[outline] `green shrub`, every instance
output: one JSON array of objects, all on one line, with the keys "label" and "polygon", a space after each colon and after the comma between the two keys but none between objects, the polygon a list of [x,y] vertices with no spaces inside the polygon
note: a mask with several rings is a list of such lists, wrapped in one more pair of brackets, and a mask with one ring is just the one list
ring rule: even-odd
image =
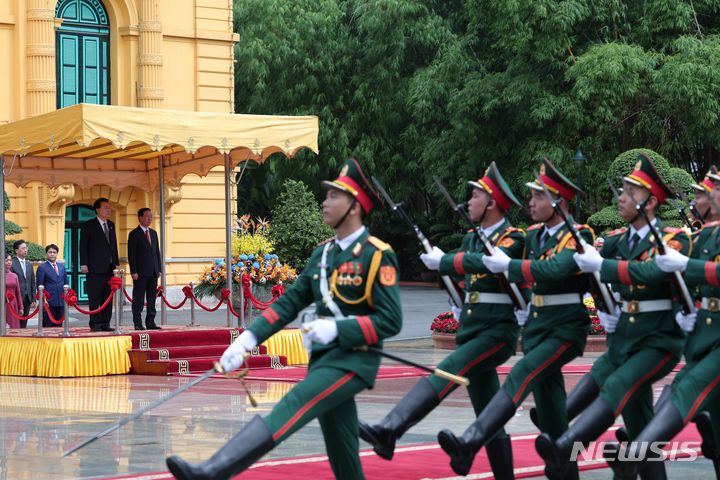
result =
[{"label": "green shrub", "polygon": [[[31,242],[26,241],[28,248],[28,253],[27,258],[32,261],[42,261],[46,259],[46,256],[44,247],[38,244]],[[15,256],[13,244],[17,239],[5,239],[5,252],[10,254],[11,256]]]},{"label": "green shrub", "polygon": [[323,223],[322,215],[314,196],[302,182],[289,179],[283,184],[283,188],[278,198],[278,202],[273,211],[272,227],[269,231],[269,236],[275,245],[275,252],[283,262],[299,270],[303,269],[314,247],[320,242],[334,235],[333,229]]}]

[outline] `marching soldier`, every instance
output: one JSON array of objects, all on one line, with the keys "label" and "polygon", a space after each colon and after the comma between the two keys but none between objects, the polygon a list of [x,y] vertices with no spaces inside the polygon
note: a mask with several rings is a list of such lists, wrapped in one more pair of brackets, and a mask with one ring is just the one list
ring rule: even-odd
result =
[{"label": "marching soldier", "polygon": [[[459,253],[445,254],[435,246],[432,253],[420,255],[429,270],[439,270],[442,275],[462,275],[465,282],[465,303],[458,314],[460,325],[456,340],[458,348],[439,364],[437,368],[470,378],[468,390],[476,415],[480,414],[499,387],[499,380],[495,369],[514,354],[518,335],[518,328],[513,312],[513,303],[508,294],[502,290],[496,277],[489,272],[482,262],[482,247],[472,231],[464,237]],[[480,180],[467,182],[474,188],[468,204],[468,212],[473,222],[481,226],[486,238],[512,258],[521,258],[524,250],[525,235],[522,230],[512,227],[504,215],[513,205],[521,206],[493,162]],[[360,422],[360,436],[374,447],[375,453],[389,461],[393,456],[396,440],[431,411],[458,386],[454,383],[434,375],[427,378],[421,378],[396,406],[379,423],[371,424]],[[500,432],[486,446],[494,477],[499,480],[514,479],[510,438],[501,427]]]},{"label": "marching soldier", "polygon": [[[652,384],[669,373],[679,360],[685,341],[685,335],[675,320],[673,294],[666,274],[651,261],[656,251],[652,244],[651,228],[636,208],[638,204],[647,211],[647,217],[663,235],[662,239],[670,248],[690,252],[691,240],[682,229],[663,228],[655,213],[658,207],[674,194],[663,181],[649,157],[641,154],[634,170],[624,177],[623,192],[618,201],[618,213],[630,226],[608,234],[601,253],[588,247],[583,254],[575,253],[575,260],[584,272],[601,271],[601,281],[611,283],[622,299],[622,308],[614,314],[602,314],[601,319],[608,334],[607,352],[594,362],[590,374],[600,390],[597,397],[580,415],[575,423],[559,437],[552,433],[543,433],[536,440],[536,449],[546,462],[546,472],[551,479],[561,478],[568,465],[570,453],[574,442],[590,443],[614,423],[615,417],[622,413],[629,437],[636,438],[652,417]],[[642,473],[643,478],[661,479],[666,477],[663,462],[648,463]]]},{"label": "marching soldier", "polygon": [[[496,249],[492,256],[483,255],[482,260],[487,269],[494,273],[508,272],[510,281],[532,285],[532,298],[527,310],[515,312],[519,324],[524,327],[522,338],[523,358],[514,366],[503,385],[491,399],[472,425],[459,438],[448,429],[440,431],[438,438],[441,446],[451,459],[450,465],[456,473],[466,476],[477,452],[492,439],[514,415],[516,409],[530,392],[534,394],[540,424],[544,430],[554,432],[558,435],[567,428],[565,409],[565,390],[561,367],[583,352],[590,322],[587,310],[582,302],[582,294],[588,290],[588,282],[585,275],[581,275],[573,259],[575,244],[571,234],[544,191],[540,180],[555,197],[563,211],[567,212],[568,204],[580,190],[545,158],[540,168],[540,179],[526,184],[532,191],[530,210],[533,220],[541,222],[528,228],[525,246],[525,259],[513,259],[501,249]],[[585,241],[592,244],[594,235],[589,227],[576,225]],[[577,471],[567,477],[577,478]]]},{"label": "marching soldier", "polygon": [[710,193],[713,191],[714,187],[715,178],[720,179],[716,166],[711,165],[709,170],[702,182],[698,184],[692,184],[691,186],[695,191],[695,198],[692,203],[692,212],[697,221],[703,224],[712,222],[720,219],[720,214],[716,213],[711,207]]},{"label": "marching soldier", "polygon": [[323,206],[324,222],[335,229],[336,237],[315,249],[305,269],[291,288],[249,326],[222,355],[221,364],[225,371],[235,370],[243,364],[245,353],[294,320],[303,308],[314,302],[319,318],[305,325],[312,347],[307,377],[290,391],[265,418],[257,416],[210,459],[198,464],[191,464],[174,455],[166,459],[170,471],[177,479],[227,479],[244,470],[311,420],[318,418],[333,472],[337,479],[364,479],[359,457],[358,424],[355,395],[373,386],[381,358],[360,348],[369,345],[382,347],[382,340],[400,332],[402,315],[399,294],[397,260],[389,245],[370,235],[361,220],[379,205],[379,199],[356,161],[350,158],[336,180],[323,182],[328,191]]},{"label": "marching soldier", "polygon": [[[675,377],[669,390],[669,401],[659,402],[654,417],[633,442],[624,447],[623,457],[616,457],[619,447],[615,446],[613,458],[608,460],[618,479],[634,479],[641,464],[629,461],[616,461],[617,458],[641,459],[644,454],[637,449],[645,442],[670,441],[691,420],[695,421],[703,439],[702,451],[705,456],[713,462],[717,478],[720,479],[720,404],[717,400],[720,389],[720,281],[718,263],[720,256],[720,222],[714,221],[705,224],[695,240],[690,259],[673,250],[668,250],[668,254],[654,258],[657,265],[664,272],[685,271],[685,278],[688,284],[698,286],[701,306],[697,314],[684,315],[680,312],[675,316],[682,329],[689,333],[684,352],[686,365]],[[720,200],[720,176],[710,172],[701,185],[713,199],[709,202],[712,207],[707,217],[716,218],[720,213],[716,206]]]}]

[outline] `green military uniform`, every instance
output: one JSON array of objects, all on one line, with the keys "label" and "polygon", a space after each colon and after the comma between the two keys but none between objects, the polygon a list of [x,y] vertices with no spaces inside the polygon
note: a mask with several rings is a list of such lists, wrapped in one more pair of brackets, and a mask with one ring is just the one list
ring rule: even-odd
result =
[{"label": "green military uniform", "polygon": [[[651,260],[655,250],[651,247],[649,232],[629,249],[627,232],[623,229],[608,236],[600,253],[605,259],[601,265],[601,282],[611,283],[623,302],[615,333],[608,333],[607,352],[594,362],[590,375],[600,389],[598,396],[585,410],[572,427],[560,435],[542,433],[536,441],[536,448],[547,464],[546,472],[550,478],[561,478],[568,464],[568,456],[574,442],[589,442],[594,440],[612,424],[616,416],[622,412],[630,437],[637,435],[652,417],[652,383],[669,373],[677,363],[684,343],[684,334],[675,323],[671,289],[666,275]],[[661,205],[671,193],[659,176],[649,157],[642,156],[633,172],[625,177],[625,181],[648,189]],[[658,219],[656,226],[665,233],[664,238],[670,247],[688,253],[691,243],[689,238],[681,229],[663,229]],[[646,473],[654,478],[664,478],[663,464],[651,466],[660,470]]]},{"label": "green military uniform", "polygon": [[[532,304],[529,308],[529,317],[523,331],[522,345],[524,356],[512,369],[505,382],[473,424],[458,438],[449,430],[442,430],[438,437],[441,446],[451,458],[451,466],[457,474],[466,474],[477,451],[493,437],[514,414],[517,407],[530,392],[534,393],[542,426],[551,431],[562,431],[567,425],[565,410],[565,392],[561,366],[582,354],[590,322],[588,313],[581,298],[588,288],[587,277],[579,272],[572,256],[575,250],[573,237],[564,224],[546,238],[544,225],[539,224],[528,228],[525,244],[525,259],[511,259],[508,268],[509,281],[532,288]],[[552,193],[570,202],[578,189],[545,158],[540,170],[540,179]],[[466,254],[462,262],[469,272],[482,263],[483,254]],[[593,244],[594,236],[589,226],[577,225],[581,236],[589,243]],[[530,188],[543,190],[538,181],[527,184]]]},{"label": "green military uniform", "polygon": [[[402,314],[399,293],[397,259],[391,247],[364,231],[344,250],[332,239],[314,250],[305,269],[292,286],[248,327],[260,344],[296,318],[301,310],[314,302],[318,317],[336,318],[337,337],[328,344],[312,343],[308,373],[305,379],[288,392],[265,418],[256,417],[210,460],[198,465],[189,465],[174,456],[167,460],[171,471],[177,478],[227,478],[243,470],[312,419],[319,420],[333,473],[337,479],[364,479],[359,457],[358,422],[354,396],[362,390],[373,387],[381,359],[378,355],[360,349],[370,344],[381,349],[383,339],[397,334],[401,330]],[[346,164],[339,178],[332,182],[325,182],[326,187],[348,192],[361,205],[365,214],[369,213],[378,200],[356,161],[351,159]],[[333,301],[343,316],[337,319],[330,305]],[[327,286],[330,302],[322,293]]]},{"label": "green military uniform", "polygon": [[[601,280],[611,284],[626,306],[625,311],[639,308],[639,312],[621,312],[616,331],[607,335],[607,351],[594,363],[590,373],[601,390],[599,395],[611,404],[617,416],[622,412],[628,434],[632,438],[636,437],[652,418],[652,384],[669,373],[679,360],[685,341],[685,335],[675,321],[675,309],[672,301],[673,293],[666,273],[661,271],[651,260],[656,252],[650,241],[651,233],[646,234],[630,252],[628,244],[629,230],[621,229],[609,234],[600,253],[606,260],[602,263]],[[663,228],[658,219],[655,226],[664,233],[664,242],[684,253],[689,253],[691,246],[691,240],[682,229]],[[643,306],[652,301],[667,302],[666,308],[661,310],[642,311]]]},{"label": "green military uniform", "polygon": [[[518,328],[513,312],[513,305],[509,295],[502,290],[496,276],[489,272],[481,261],[481,245],[473,232],[466,235],[458,252],[441,256],[439,274],[462,278],[465,291],[465,301],[460,314],[460,327],[456,337],[457,348],[438,365],[439,369],[470,379],[468,390],[476,415],[480,414],[499,387],[499,381],[495,368],[513,355],[517,344]],[[395,442],[408,428],[426,415],[455,389],[458,385],[433,374],[427,379],[420,379],[413,388],[388,415],[375,425],[361,423],[360,436],[372,444],[377,454],[386,459],[392,458]],[[487,193],[503,211],[520,204],[501,175],[494,161],[481,178],[468,184]],[[495,478],[499,480],[513,478],[512,451],[508,435],[502,430],[487,447],[488,455]],[[524,250],[524,232],[512,226],[503,218],[487,236],[491,243],[513,258],[521,257]]]},{"label": "green military uniform", "polygon": [[[565,409],[565,390],[561,367],[583,353],[590,324],[588,312],[583,302],[583,295],[589,288],[587,276],[579,272],[573,258],[576,248],[570,232],[563,226],[540,246],[540,236],[545,228],[541,223],[529,227],[526,242],[526,256],[524,260],[512,260],[509,269],[509,280],[515,282],[526,282],[531,285],[533,298],[530,314],[523,330],[522,341],[523,357],[511,370],[503,387],[518,407],[529,393],[533,392],[537,408],[539,426],[543,430],[558,435],[567,428],[567,415]],[[553,306],[543,306],[543,300],[553,298],[557,295],[572,297],[574,301]],[[585,225],[575,225],[582,238],[591,245],[594,241],[593,231]]]}]

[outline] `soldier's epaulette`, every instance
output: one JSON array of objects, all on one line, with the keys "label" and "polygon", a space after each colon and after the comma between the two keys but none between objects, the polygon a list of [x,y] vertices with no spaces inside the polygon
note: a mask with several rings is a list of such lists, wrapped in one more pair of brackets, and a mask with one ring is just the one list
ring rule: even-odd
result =
[{"label": "soldier's epaulette", "polygon": [[315,245],[317,247],[322,246],[334,240],[335,238],[335,236],[334,236],[332,237],[331,237],[322,241]]},{"label": "soldier's epaulette", "polygon": [[367,241],[377,248],[379,250],[383,251],[392,250],[392,248],[388,243],[384,242],[376,237],[372,236],[367,237]]},{"label": "soldier's epaulette", "polygon": [[530,231],[535,230],[540,228],[545,224],[541,223],[537,223],[532,225],[527,228],[527,231]]},{"label": "soldier's epaulette", "polygon": [[621,227],[606,234],[605,237],[610,237],[623,234],[624,233],[627,231],[627,227]]},{"label": "soldier's epaulette", "polygon": [[473,233],[474,230],[472,229],[468,229],[466,233]]},{"label": "soldier's epaulette", "polygon": [[684,230],[683,228],[673,227],[663,227],[662,230],[665,233],[678,234],[676,233],[684,232]]},{"label": "soldier's epaulette", "polygon": [[707,228],[712,228],[716,226],[720,225],[720,220],[715,221],[709,222],[703,224],[702,227],[702,229]]}]

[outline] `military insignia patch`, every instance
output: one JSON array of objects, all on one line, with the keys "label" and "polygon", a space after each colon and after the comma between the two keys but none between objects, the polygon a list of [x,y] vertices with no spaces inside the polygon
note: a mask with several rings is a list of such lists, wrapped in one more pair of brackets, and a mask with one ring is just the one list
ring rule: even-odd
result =
[{"label": "military insignia patch", "polygon": [[667,245],[668,247],[680,252],[682,251],[682,243],[676,240],[670,240]]},{"label": "military insignia patch", "polygon": [[540,165],[539,169],[539,173],[540,175],[544,175],[546,174],[545,165],[544,163]]},{"label": "military insignia patch", "polygon": [[391,266],[382,266],[379,271],[380,283],[385,286],[391,286],[395,285],[397,276],[395,267]]},{"label": "military insignia patch", "polygon": [[642,165],[642,161],[638,161],[635,165],[634,170],[640,170]]},{"label": "military insignia patch", "polygon": [[507,248],[512,246],[514,244],[514,240],[511,238],[507,237],[507,238],[502,239],[498,246],[501,247]]}]

